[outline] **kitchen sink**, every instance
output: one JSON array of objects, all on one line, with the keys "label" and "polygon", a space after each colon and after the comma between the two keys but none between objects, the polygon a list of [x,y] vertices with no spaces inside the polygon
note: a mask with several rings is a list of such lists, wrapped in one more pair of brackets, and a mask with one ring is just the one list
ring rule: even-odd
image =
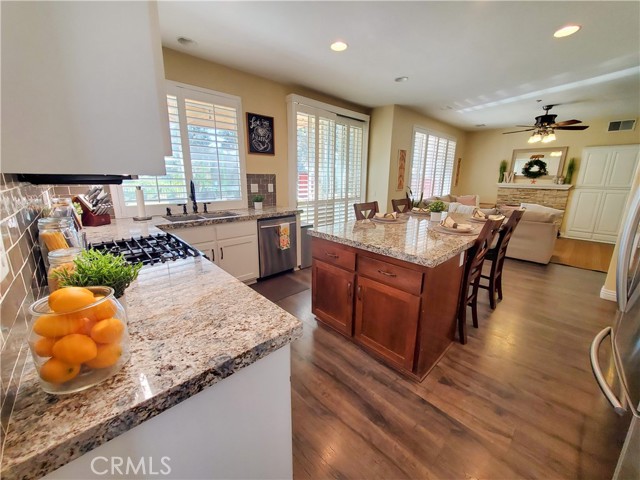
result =
[{"label": "kitchen sink", "polygon": [[200,217],[208,219],[222,218],[229,217],[234,217],[239,215],[238,213],[227,211],[224,211],[220,212],[213,212],[203,213],[199,214]]},{"label": "kitchen sink", "polygon": [[192,214],[188,214],[186,215],[179,215],[163,216],[163,218],[172,222],[190,221],[197,220],[201,220],[205,218],[200,215]]}]

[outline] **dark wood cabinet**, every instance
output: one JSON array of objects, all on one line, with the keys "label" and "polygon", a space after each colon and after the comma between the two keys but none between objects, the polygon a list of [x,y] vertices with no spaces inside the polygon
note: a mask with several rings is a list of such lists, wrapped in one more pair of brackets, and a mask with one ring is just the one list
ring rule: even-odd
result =
[{"label": "dark wood cabinet", "polygon": [[353,326],[353,297],[355,278],[355,273],[348,271],[325,262],[314,259],[312,269],[312,312],[318,319],[347,336],[352,336]]},{"label": "dark wood cabinet", "polygon": [[354,339],[365,348],[382,357],[392,364],[409,371],[413,370],[418,323],[420,314],[420,297],[359,275],[357,282],[357,288],[354,335]]},{"label": "dark wood cabinet", "polygon": [[318,321],[336,330],[388,365],[417,380],[422,380],[445,352],[454,339],[458,298],[462,273],[462,262],[459,254],[433,268],[427,267],[314,237],[312,243],[313,260],[312,275],[312,311]]}]

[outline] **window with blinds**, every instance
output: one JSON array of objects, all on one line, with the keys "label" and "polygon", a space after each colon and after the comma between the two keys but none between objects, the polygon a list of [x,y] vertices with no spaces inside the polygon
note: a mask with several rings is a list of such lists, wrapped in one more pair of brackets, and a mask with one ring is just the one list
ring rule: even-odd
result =
[{"label": "window with blinds", "polygon": [[310,112],[299,108],[296,113],[297,181],[297,207],[302,210],[301,222],[320,226],[343,222],[354,218],[353,203],[362,201],[363,167],[364,158],[363,149],[364,134],[368,124],[355,120],[317,111]]},{"label": "window with blinds", "polygon": [[123,182],[122,189],[125,207],[136,205],[135,186],[142,186],[147,205],[176,204],[188,202],[190,181],[195,182],[197,202],[218,202],[243,201],[243,160],[239,146],[239,99],[213,92],[209,93],[199,90],[191,90],[183,86],[170,88],[171,92],[167,96],[172,152],[172,157],[165,157],[166,176],[141,176],[137,179]]},{"label": "window with blinds", "polygon": [[426,198],[432,196],[441,196],[449,194],[451,190],[455,158],[456,140],[436,133],[418,129],[414,129],[414,136],[411,175],[409,186],[415,197],[419,198],[421,193]]}]

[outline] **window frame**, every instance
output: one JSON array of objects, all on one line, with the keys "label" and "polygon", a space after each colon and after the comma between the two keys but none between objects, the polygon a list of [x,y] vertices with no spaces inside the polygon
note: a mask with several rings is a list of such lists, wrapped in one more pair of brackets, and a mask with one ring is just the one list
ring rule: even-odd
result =
[{"label": "window frame", "polygon": [[366,192],[368,169],[368,146],[370,123],[370,116],[357,112],[315,100],[295,94],[291,94],[286,97],[287,106],[288,138],[289,188],[288,202],[290,206],[297,207],[298,176],[297,141],[297,113],[299,112],[324,117],[339,122],[361,126],[363,130],[362,139],[362,157],[360,187],[360,202],[366,198]]},{"label": "window frame", "polygon": [[[212,201],[209,207],[210,211],[247,208],[246,152],[244,117],[241,97],[171,80],[165,80],[166,90],[164,94],[176,96],[178,100],[178,113],[180,128],[187,199],[189,196],[188,186],[191,179],[193,178],[191,156],[189,145],[184,143],[184,139],[188,139],[188,128],[184,104],[185,96],[195,100],[235,108],[237,117],[238,149],[240,168],[240,178],[241,196],[240,200]],[[111,185],[111,192],[116,218],[124,218],[137,216],[137,205],[126,206],[122,185]],[[154,204],[146,203],[146,212],[149,216],[153,215],[160,216],[166,214],[166,208],[171,208],[174,214],[181,214],[183,210],[173,203],[164,203]],[[191,213],[191,201],[187,200],[187,210]],[[216,98],[217,102],[212,102],[212,96]],[[202,206],[202,201],[198,200],[199,205]],[[168,114],[166,128],[168,129]]]},{"label": "window frame", "polygon": [[[451,180],[449,186],[448,193],[439,195],[430,192],[429,196],[425,191],[424,199],[433,196],[441,196],[450,195],[454,184],[456,164],[456,153],[458,149],[458,141],[455,136],[434,130],[414,125],[412,135],[411,151],[410,160],[409,177],[407,183],[407,188],[411,188],[413,177],[413,167],[415,156],[416,134],[418,133],[429,136],[429,135],[451,141],[456,143],[453,154],[453,158],[451,174]],[[414,197],[419,197],[422,192],[413,192]],[[443,169],[443,179],[447,177]],[[426,164],[426,158],[424,160]]]}]

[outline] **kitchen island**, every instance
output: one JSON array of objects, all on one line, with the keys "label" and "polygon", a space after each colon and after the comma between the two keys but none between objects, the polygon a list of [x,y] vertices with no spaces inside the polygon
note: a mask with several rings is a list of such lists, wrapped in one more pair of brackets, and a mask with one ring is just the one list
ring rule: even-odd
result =
[{"label": "kitchen island", "polygon": [[[291,433],[289,344],[302,333],[301,322],[204,258],[196,257],[144,267],[126,293],[130,338],[131,359],[118,374],[95,387],[76,394],[61,396],[47,395],[39,386],[35,370],[30,360],[26,366],[4,442],[1,474],[3,479],[58,478],[106,478],[125,478],[115,474],[126,470],[129,457],[139,477],[188,478],[291,476]],[[116,220],[112,226],[88,228],[88,241],[101,241],[115,231],[124,236],[158,233],[156,222],[135,223],[130,220]]]},{"label": "kitchen island", "polygon": [[466,250],[473,244],[477,235],[461,235],[440,233],[426,217],[411,216],[398,223],[385,223],[354,221],[312,229],[312,311],[319,321],[337,331],[385,363],[415,380],[423,380],[454,340],[458,303]]}]

